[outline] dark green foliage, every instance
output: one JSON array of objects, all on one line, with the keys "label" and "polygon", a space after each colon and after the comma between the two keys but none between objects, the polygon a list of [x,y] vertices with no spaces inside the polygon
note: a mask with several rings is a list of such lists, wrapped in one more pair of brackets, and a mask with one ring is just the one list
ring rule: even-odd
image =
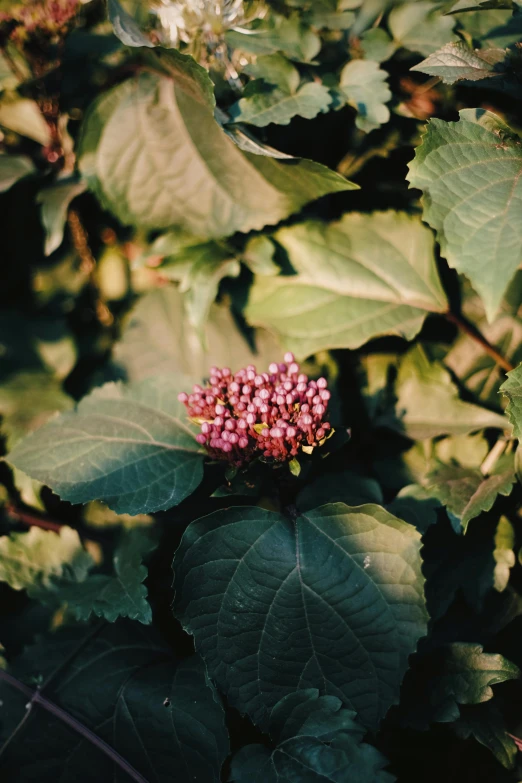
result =
[{"label": "dark green foliage", "polygon": [[147,0],[0,0],[0,211],[2,251],[0,298],[0,768],[1,783],[194,783],[441,783],[518,783],[522,777],[520,711],[522,368],[522,3],[518,0]]}]

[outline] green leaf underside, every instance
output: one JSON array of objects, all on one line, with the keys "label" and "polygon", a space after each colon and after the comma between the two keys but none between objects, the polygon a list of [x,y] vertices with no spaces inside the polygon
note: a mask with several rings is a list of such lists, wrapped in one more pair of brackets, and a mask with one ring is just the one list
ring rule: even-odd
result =
[{"label": "green leaf underside", "polygon": [[378,64],[370,60],[351,60],[343,69],[341,73],[339,89],[346,102],[357,110],[356,124],[359,129],[365,132],[373,130],[388,122],[390,113],[386,103],[391,100],[392,95],[387,83],[387,73],[379,68]]},{"label": "green leaf underside", "polygon": [[506,409],[506,413],[513,426],[513,433],[516,438],[522,439],[522,363],[517,367],[507,374],[507,378],[500,388],[500,390],[508,399],[508,404]]},{"label": "green leaf underside", "polygon": [[411,680],[406,680],[405,685],[408,692],[406,713],[401,722],[417,730],[427,730],[432,722],[439,722],[449,723],[460,719],[459,705],[467,705],[485,703],[494,697],[492,686],[499,683],[520,678],[519,668],[499,654],[485,653],[481,645],[469,643],[453,643],[436,652],[428,659],[429,669],[425,668],[421,674],[427,680],[419,682],[414,671]]},{"label": "green leaf underside", "polygon": [[80,402],[76,411],[59,416],[19,443],[8,457],[10,464],[51,487],[60,497],[73,503],[85,503],[94,499],[103,501],[116,512],[132,514],[147,513],[172,507],[191,494],[201,481],[203,470],[203,454],[187,424],[184,407],[177,401],[177,377],[165,376],[126,386],[110,383],[96,390]]},{"label": "green leaf underside", "polygon": [[[285,125],[289,123],[294,116],[300,116],[308,119],[312,119],[322,112],[326,111],[332,101],[332,97],[325,86],[311,82],[303,85],[294,93],[289,93],[277,88],[267,89],[261,85],[259,92],[253,93],[249,92],[248,96],[241,98],[231,111],[231,119],[235,122],[242,122],[263,128],[270,123]],[[253,86],[255,82],[248,86]]]},{"label": "green leaf underside", "polygon": [[246,713],[261,727],[266,727],[269,712],[281,697],[301,688],[316,687],[323,693],[337,696],[347,706],[356,710],[363,725],[376,727],[390,705],[397,700],[408,657],[425,631],[425,614],[419,552],[420,538],[415,530],[374,504],[352,508],[340,503],[327,505],[299,517],[294,526],[279,514],[252,508],[236,508],[218,512],[189,525],[174,561],[176,596],[174,611],[187,631],[193,634],[211,675],[233,706]]},{"label": "green leaf underside", "polygon": [[113,211],[123,223],[158,229],[179,226],[200,237],[220,237],[276,223],[309,202],[331,192],[353,189],[355,185],[323,166],[304,160],[281,161],[261,155],[241,152],[213,118],[213,107],[208,98],[209,86],[203,81],[202,85],[193,78],[182,55],[173,56],[182,76],[176,71],[173,78],[145,72],[123,83],[102,96],[91,111],[84,127],[79,158],[82,172],[103,203]]},{"label": "green leaf underside", "polygon": [[410,167],[409,181],[411,185],[423,191],[424,219],[437,231],[442,253],[451,265],[467,276],[483,300],[489,321],[495,316],[507,287],[522,259],[522,225],[519,220],[522,197],[522,146],[520,141],[498,117],[484,110],[467,109],[460,112],[460,119],[457,123],[432,120]]},{"label": "green leaf underside", "polygon": [[438,76],[447,84],[452,84],[462,79],[473,81],[494,77],[497,75],[493,65],[484,59],[477,53],[460,41],[448,44],[411,69],[432,76]]},{"label": "green leaf underside", "polygon": [[442,466],[431,473],[428,477],[430,491],[456,516],[460,519],[465,533],[470,520],[491,509],[498,495],[508,496],[512,491],[516,478],[513,470],[507,470],[485,478],[480,471],[453,465],[451,466]]},{"label": "green leaf underside", "polygon": [[340,700],[332,696],[319,696],[318,690],[308,689],[290,695],[282,699],[273,709],[270,718],[270,734],[279,743],[272,752],[267,748],[260,745],[248,745],[240,750],[232,759],[231,780],[237,783],[317,783],[323,781],[360,783],[370,780],[380,783],[391,783],[396,779],[382,769],[388,762],[375,748],[361,742],[365,729],[355,722],[355,713],[343,708]]},{"label": "green leaf underside", "polygon": [[349,214],[340,221],[326,226],[314,221],[279,230],[274,237],[287,252],[297,275],[255,279],[245,313],[252,324],[265,326],[280,337],[285,346],[301,357],[329,348],[345,347],[356,348],[378,335],[397,334],[410,339],[419,331],[427,312],[444,312],[447,306],[434,261],[433,238],[417,218],[390,211],[371,215]]},{"label": "green leaf underside", "polygon": [[[195,656],[176,663],[172,653],[153,633],[136,624],[121,621],[94,634],[91,628],[59,631],[27,649],[12,673],[33,685],[40,675],[44,682],[57,669],[56,674],[45,688],[45,696],[72,715],[103,739],[148,780],[166,783],[172,780],[173,770],[179,783],[193,783],[194,779],[216,783],[220,781],[220,769],[229,749],[223,709],[206,680],[204,664]],[[70,781],[83,782],[131,779],[89,742],[40,707],[0,758],[2,779]],[[2,722],[3,734],[24,717],[26,699],[8,685],[0,683],[0,690],[3,703]]]},{"label": "green leaf underside", "polygon": [[65,576],[70,579],[83,580],[94,563],[82,546],[78,533],[70,527],[63,525],[59,533],[34,527],[26,532],[12,534],[0,537],[0,581],[5,582],[15,590],[27,589],[30,595],[39,590],[49,588],[53,580]]}]

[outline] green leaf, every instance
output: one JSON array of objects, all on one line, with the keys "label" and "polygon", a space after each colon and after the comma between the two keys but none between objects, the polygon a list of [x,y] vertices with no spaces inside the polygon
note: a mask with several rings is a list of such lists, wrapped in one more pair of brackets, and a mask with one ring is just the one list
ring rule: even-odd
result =
[{"label": "green leaf", "polygon": [[265,82],[261,80],[255,80],[249,84],[245,91],[245,95],[229,110],[232,122],[242,122],[260,127],[264,127],[271,123],[282,125],[287,125],[294,116],[299,116],[310,119],[327,110],[332,101],[332,97],[327,87],[321,84],[310,82],[304,84],[294,92],[288,92],[278,88],[268,88]]},{"label": "green leaf", "polygon": [[[459,379],[462,384],[478,400],[496,408],[504,400],[499,395],[500,386],[505,378],[505,371],[501,369],[492,357],[485,353],[482,347],[469,335],[461,335],[444,359],[444,363]],[[522,311],[519,312],[521,274],[517,273],[513,282],[508,289],[515,297],[515,303],[513,307],[506,301],[502,302],[501,313],[492,324],[488,324],[482,308],[478,295],[470,301],[470,314],[481,333],[507,360],[516,366],[522,359]]]},{"label": "green leaf", "polygon": [[465,11],[469,11],[491,9],[506,9],[515,10],[521,8],[522,4],[521,0],[459,0],[451,9],[449,13],[453,14]]},{"label": "green leaf", "polygon": [[321,43],[319,36],[307,25],[301,20],[298,13],[293,13],[287,18],[271,12],[266,19],[257,21],[247,30],[229,30],[226,35],[226,41],[228,45],[246,52],[258,55],[266,55],[281,52],[292,60],[307,62],[313,59],[320,51]]},{"label": "green leaf", "polygon": [[33,140],[44,146],[51,143],[50,129],[35,101],[25,98],[16,98],[10,97],[3,99],[0,103],[0,125],[25,137]]},{"label": "green leaf", "polygon": [[310,19],[312,26],[318,29],[336,30],[349,30],[352,26],[356,15],[351,10],[317,10],[311,14]]},{"label": "green leaf", "polygon": [[385,104],[393,98],[387,83],[388,74],[379,68],[378,64],[370,60],[352,60],[345,66],[341,72],[339,90],[343,99],[350,105],[357,110],[356,125],[362,131],[369,132],[388,122],[390,115],[389,109]]},{"label": "green leaf", "polygon": [[370,503],[383,504],[383,497],[381,489],[378,483],[375,479],[359,474],[354,471],[345,470],[341,471],[330,471],[316,477],[312,481],[308,481],[298,494],[296,504],[300,511],[306,512],[329,502],[342,502],[347,505],[354,506]]},{"label": "green leaf", "polygon": [[[31,685],[43,681],[44,696],[103,739],[147,780],[168,783],[174,778],[181,783],[193,783],[194,779],[212,783],[219,783],[221,765],[230,751],[222,707],[206,678],[204,665],[196,655],[177,662],[171,652],[154,632],[139,625],[121,621],[95,630],[80,628],[62,630],[45,638],[26,650],[13,669],[13,674]],[[113,761],[54,715],[39,707],[6,748],[0,759],[0,772],[3,780],[44,781],[73,780],[79,783],[131,779]],[[7,684],[0,681],[3,737],[25,717],[27,699]]]},{"label": "green leaf", "polygon": [[91,557],[83,548],[77,532],[70,527],[62,526],[59,533],[32,526],[28,532],[16,533],[0,537],[0,581],[5,582],[14,590],[28,589],[30,596],[40,590],[50,588],[54,579],[63,577],[82,582],[93,564]]},{"label": "green leaf", "polygon": [[21,371],[13,375],[0,385],[0,397],[1,431],[7,438],[7,444],[10,449],[24,436],[43,425],[55,412],[69,410],[73,405],[73,401],[63,390],[61,382],[49,372],[39,371],[25,372]]},{"label": "green leaf", "polygon": [[[390,415],[383,415],[375,422],[407,435],[413,440],[431,438],[443,435],[463,435],[489,427],[501,429],[506,429],[507,421],[505,417],[481,407],[459,400],[458,390],[445,368],[438,362],[431,363],[422,347],[418,344],[408,352],[401,361],[395,384],[395,396],[394,413]],[[429,398],[429,405],[425,404]]]},{"label": "green leaf", "polygon": [[460,80],[476,81],[498,76],[498,72],[495,68],[494,64],[485,59],[461,42],[454,42],[446,45],[429,56],[422,62],[415,66],[411,70],[442,78],[443,83],[452,84]]},{"label": "green leaf", "polygon": [[144,47],[153,48],[154,44],[146,37],[135,20],[121,5],[117,0],[107,0],[109,16],[115,34],[124,45],[134,47]]},{"label": "green leaf", "polygon": [[289,94],[296,92],[299,86],[300,80],[300,75],[298,69],[285,57],[280,52],[275,54],[258,56],[253,63],[246,66],[244,72],[271,85],[276,86]]},{"label": "green leaf", "polygon": [[517,666],[499,654],[485,653],[481,645],[469,643],[452,643],[428,655],[419,667],[413,670],[405,680],[403,699],[405,713],[401,718],[401,723],[417,730],[427,730],[432,722],[450,723],[460,719],[459,705],[475,705],[489,701],[495,696],[491,686],[499,683],[520,678],[520,672]]},{"label": "green leaf", "polygon": [[456,516],[460,519],[464,533],[472,519],[491,509],[498,495],[510,496],[516,479],[513,468],[509,468],[485,478],[480,471],[451,465],[439,467],[428,476],[429,490]]},{"label": "green leaf", "polygon": [[250,507],[225,509],[192,523],[185,533],[174,560],[176,598],[174,610],[186,630],[194,635],[197,650],[202,654],[210,674],[231,703],[262,727],[267,727],[269,713],[280,698],[298,689],[316,687],[323,693],[338,696],[346,706],[356,710],[364,725],[375,728],[397,696],[409,655],[425,631],[425,614],[419,550],[420,538],[414,529],[374,504],[351,508],[340,503],[327,505],[298,517],[294,524],[280,514]]},{"label": "green leaf", "polygon": [[465,36],[471,42],[475,42],[483,48],[496,48],[505,49],[520,41],[522,28],[522,21],[519,15],[513,15],[507,10],[480,10],[460,14],[456,17]]},{"label": "green leaf", "polygon": [[50,255],[61,245],[64,235],[64,230],[68,209],[72,201],[86,189],[86,183],[75,178],[69,178],[61,182],[59,181],[39,193],[36,199],[41,206],[42,222],[46,233],[45,254]]},{"label": "green leaf", "polygon": [[165,277],[180,282],[180,290],[184,295],[184,304],[189,322],[200,334],[208,318],[211,306],[216,298],[221,280],[226,277],[237,277],[240,273],[240,262],[234,255],[233,251],[215,242],[202,242],[194,239],[193,243],[168,250],[169,234],[160,237],[151,248],[152,254],[156,251],[162,254],[166,251],[166,259],[161,267],[162,273]]},{"label": "green leaf", "polygon": [[[182,294],[173,285],[154,290],[143,296],[131,313],[121,341],[115,344],[114,356],[116,368],[119,376],[123,373],[126,379],[134,381],[171,372],[191,379],[192,383],[200,383],[202,378],[207,376],[209,368],[213,365],[236,368],[257,363],[261,366],[267,366],[282,350],[266,331],[257,330],[253,337],[253,345],[249,345],[237,327],[229,307],[222,305],[212,305],[202,341],[184,314]],[[252,350],[254,344],[258,353]]]},{"label": "green leaf", "polygon": [[518,218],[522,196],[520,173],[522,165],[522,146],[519,138],[494,114],[480,109],[468,109],[460,112],[460,121],[456,123],[432,120],[410,167],[409,180],[411,185],[424,191],[424,218],[437,232],[442,252],[449,264],[467,276],[484,301],[488,318],[493,320],[508,285],[521,261],[522,231]]},{"label": "green leaf", "polygon": [[177,400],[176,378],[166,376],[131,385],[109,383],[93,392],[81,401],[76,411],[59,416],[19,443],[7,458],[11,464],[50,487],[64,499],[74,503],[84,503],[95,499],[103,501],[116,512],[133,514],[146,513],[172,507],[191,494],[201,481],[203,470],[203,454],[185,420],[185,409]]},{"label": "green leaf", "polygon": [[153,229],[178,227],[203,238],[223,237],[238,231],[247,231],[278,222],[307,203],[328,193],[352,189],[356,187],[334,172],[310,161],[282,160],[241,152],[213,118],[212,84],[206,72],[201,73],[190,59],[169,49],[170,60],[160,61],[171,73],[169,77],[145,72],[114,88],[95,103],[85,122],[79,153],[79,165],[91,188],[122,223]]},{"label": "green leaf", "polygon": [[386,61],[392,57],[398,47],[387,32],[381,28],[373,28],[366,31],[362,34],[360,39],[365,58],[367,60],[372,60],[378,63]]},{"label": "green leaf", "polygon": [[417,484],[411,484],[402,488],[394,499],[387,507],[389,512],[415,526],[418,531],[423,535],[429,527],[437,522],[438,516],[437,512],[440,507],[439,501],[435,498],[431,492],[421,485]]},{"label": "green leaf", "polygon": [[119,617],[127,617],[145,624],[152,623],[152,611],[147,599],[147,589],[143,583],[149,572],[142,562],[143,556],[153,549],[155,545],[146,532],[136,529],[124,533],[121,542],[114,552],[114,575],[98,574],[89,575],[87,579],[79,584],[62,580],[55,585],[56,599],[67,604],[77,620],[87,621],[93,614],[113,623]]},{"label": "green leaf", "polygon": [[396,44],[414,52],[427,56],[433,53],[440,47],[455,39],[454,29],[456,21],[450,17],[441,15],[441,4],[436,2],[430,2],[426,0],[421,0],[413,3],[400,5],[393,8],[388,18],[388,25]]},{"label": "green leaf", "polygon": [[273,751],[261,745],[246,745],[232,759],[230,779],[236,783],[251,783],[255,781],[270,783],[316,783],[320,781],[363,783],[370,780],[376,783],[391,783],[395,778],[383,770],[388,761],[373,747],[361,742],[365,729],[355,722],[355,713],[343,708],[341,700],[333,696],[320,696],[317,690],[309,689],[285,696],[273,709],[270,716],[270,733],[277,743]]},{"label": "green leaf", "polygon": [[273,242],[266,235],[259,235],[249,239],[242,254],[241,259],[249,268],[254,274],[264,276],[273,276],[279,274],[280,268],[274,261],[275,247]]},{"label": "green leaf", "polygon": [[500,388],[500,391],[508,398],[508,404],[506,408],[506,414],[513,426],[513,434],[518,440],[522,439],[522,363],[519,366],[507,374],[507,378]]},{"label": "green leaf", "polygon": [[466,535],[457,534],[448,520],[442,519],[437,524],[429,527],[423,538],[423,572],[426,578],[426,597],[428,609],[432,620],[438,620],[444,616],[457,597],[462,595],[467,605],[476,613],[481,613],[486,596],[491,592],[494,585],[495,561],[493,554],[495,546],[491,526],[471,525]]},{"label": "green leaf", "polygon": [[434,261],[433,238],[416,217],[390,211],[371,215],[347,214],[337,223],[328,224],[309,222],[282,229],[274,236],[287,252],[297,275],[256,279],[251,289],[246,315],[250,323],[268,328],[280,337],[285,346],[302,358],[320,350],[339,347],[357,348],[372,338],[385,334],[397,334],[410,339],[419,331],[427,312],[444,312],[447,306]]},{"label": "green leaf", "polygon": [[491,751],[499,762],[507,769],[514,769],[517,752],[517,748],[514,741],[507,733],[503,717],[499,710],[492,703],[487,705],[477,706],[469,706],[461,708],[461,717],[455,727],[459,736],[466,739],[471,736]]},{"label": "green leaf", "polygon": [[0,155],[0,192],[4,192],[8,190],[19,180],[36,170],[33,163],[30,158],[20,155]]}]

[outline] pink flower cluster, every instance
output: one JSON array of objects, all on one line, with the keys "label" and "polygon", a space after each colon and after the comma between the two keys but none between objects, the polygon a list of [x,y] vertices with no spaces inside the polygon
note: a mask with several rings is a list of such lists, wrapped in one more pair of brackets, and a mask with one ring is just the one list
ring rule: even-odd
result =
[{"label": "pink flower cluster", "polygon": [[292,353],[284,355],[284,363],[269,365],[268,372],[258,373],[254,365],[250,365],[233,375],[229,368],[211,367],[208,387],[195,385],[191,394],[182,393],[177,397],[186,407],[189,417],[202,427],[197,439],[214,459],[225,459],[238,467],[260,456],[280,462],[289,461],[296,457],[301,449],[309,453],[313,448],[322,444],[332,431],[331,425],[326,419],[330,395],[325,378],[311,380],[301,373]]}]

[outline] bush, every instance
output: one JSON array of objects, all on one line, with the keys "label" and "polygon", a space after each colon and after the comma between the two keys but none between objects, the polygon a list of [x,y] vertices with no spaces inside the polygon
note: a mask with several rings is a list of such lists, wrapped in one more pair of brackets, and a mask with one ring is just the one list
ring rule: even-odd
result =
[{"label": "bush", "polygon": [[64,781],[351,783],[519,780],[522,589],[520,562],[520,448],[522,428],[522,140],[522,4],[517,0],[434,2],[430,0],[159,0],[155,3],[109,0],[1,1],[0,6],[0,179],[3,250],[0,326],[0,408],[4,458],[0,473],[0,773],[5,782]]}]

